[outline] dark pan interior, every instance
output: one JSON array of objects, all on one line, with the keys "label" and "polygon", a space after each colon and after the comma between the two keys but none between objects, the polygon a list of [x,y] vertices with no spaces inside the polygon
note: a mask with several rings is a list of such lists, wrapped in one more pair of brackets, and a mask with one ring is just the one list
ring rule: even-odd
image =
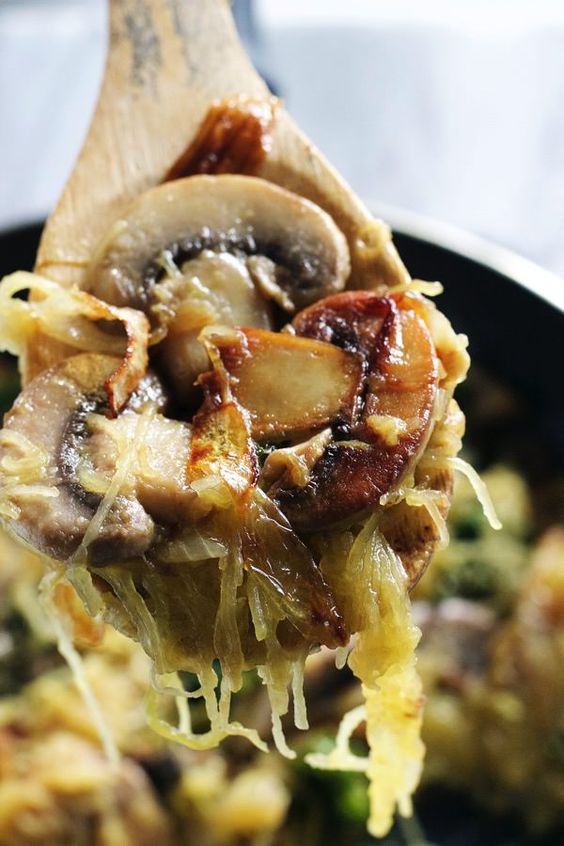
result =
[{"label": "dark pan interior", "polygon": [[398,231],[394,239],[401,255],[412,275],[422,279],[439,280],[444,284],[444,293],[439,297],[440,309],[448,315],[456,329],[469,335],[471,359],[515,391],[522,401],[524,414],[531,429],[531,437],[546,438],[560,465],[564,465],[564,380],[562,375],[564,360],[564,316],[559,309],[532,293],[509,277],[486,265],[439,245]]},{"label": "dark pan interior", "polygon": [[[403,232],[395,232],[395,242],[413,277],[443,281],[445,290],[439,301],[441,309],[448,315],[457,330],[466,333],[471,339],[470,351],[474,362],[513,391],[520,402],[519,443],[529,445],[521,448],[530,451],[530,462],[547,468],[564,467],[564,381],[562,377],[564,362],[564,316],[556,307],[533,294],[508,276],[439,244]],[[472,806],[472,802],[445,793],[429,792],[418,801],[418,811],[423,828],[432,843],[443,846],[540,846],[541,841],[523,838],[519,824],[513,820],[492,820]],[[13,271],[32,268],[41,230],[41,225],[31,225],[0,233],[0,276]],[[561,837],[542,840],[543,846],[556,846],[563,842]],[[388,843],[401,843],[392,836]],[[507,437],[502,434],[495,447]],[[480,404],[479,395],[472,400]]]}]

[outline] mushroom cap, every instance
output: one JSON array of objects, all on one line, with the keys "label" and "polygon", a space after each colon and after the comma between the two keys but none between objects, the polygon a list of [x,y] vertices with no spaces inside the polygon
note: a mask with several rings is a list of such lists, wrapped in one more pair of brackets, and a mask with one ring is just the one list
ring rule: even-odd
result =
[{"label": "mushroom cap", "polygon": [[[10,524],[10,529],[22,539],[44,553],[58,560],[66,560],[76,551],[95,512],[99,499],[80,488],[75,475],[81,436],[87,413],[104,407],[106,400],[103,384],[115,370],[119,360],[109,355],[82,354],[67,359],[36,377],[19,396],[10,412],[5,416],[4,429],[24,438],[42,457],[41,466],[37,467],[36,483],[49,486],[55,495],[48,497],[20,494],[15,501],[20,513]],[[149,546],[153,538],[154,523],[137,500],[118,495],[102,531],[89,550],[92,558],[100,562],[115,553],[115,543],[119,539],[121,557],[139,554]],[[8,444],[0,448],[0,459],[18,459],[20,450]],[[155,396],[155,386],[151,383],[150,394]]]},{"label": "mushroom cap", "polygon": [[126,305],[146,310],[150,304],[150,289],[157,282],[162,269],[157,260],[166,248],[180,265],[208,248],[216,252],[237,252],[253,256],[265,256],[275,264],[276,281],[297,309],[343,289],[350,269],[349,251],[345,238],[328,214],[310,201],[259,178],[236,175],[194,176],[163,184],[149,190],[133,201],[124,217],[104,241],[87,273],[85,287],[101,299],[116,305]]},{"label": "mushroom cap", "polygon": [[361,514],[378,504],[381,496],[389,491],[408,471],[426,443],[432,427],[432,417],[438,386],[438,362],[433,342],[427,327],[413,310],[398,307],[394,299],[363,291],[353,291],[339,294],[322,301],[300,313],[292,323],[298,335],[323,341],[364,356],[366,368],[366,390],[359,419],[344,439],[331,443],[313,468],[310,480],[306,486],[271,491],[295,530],[301,532],[320,531]]}]

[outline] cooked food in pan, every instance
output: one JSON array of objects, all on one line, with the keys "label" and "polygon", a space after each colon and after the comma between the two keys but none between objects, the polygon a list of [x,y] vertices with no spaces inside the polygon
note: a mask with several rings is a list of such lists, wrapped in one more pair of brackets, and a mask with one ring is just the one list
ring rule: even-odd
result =
[{"label": "cooked food in pan", "polygon": [[[402,274],[394,285],[377,277],[368,254],[351,264],[351,246],[328,213],[302,197],[252,176],[187,176],[152,188],[135,199],[104,237],[84,273],[82,289],[64,287],[39,275],[15,273],[0,288],[0,344],[21,357],[26,381],[0,432],[0,512],[7,531],[46,558],[48,601],[73,623],[75,603],[65,603],[61,585],[72,585],[90,613],[141,644],[155,667],[147,719],[157,732],[197,750],[209,749],[227,737],[242,737],[265,750],[264,731],[235,717],[234,695],[243,689],[248,671],[256,672],[269,693],[273,740],[281,754],[292,757],[282,722],[292,698],[294,725],[308,728],[303,682],[307,658],[321,649],[334,650],[338,666],[348,665],[361,683],[364,702],[344,716],[333,751],[307,758],[315,767],[364,771],[370,779],[371,831],[382,835],[390,826],[395,808],[408,815],[423,756],[420,732],[423,696],[413,654],[420,635],[410,616],[408,591],[418,582],[437,546],[444,545],[454,470],[471,470],[457,457],[465,421],[452,395],[468,368],[466,341],[423,293],[435,290]],[[377,256],[390,234],[376,220],[365,236]],[[368,753],[353,754],[348,738],[365,722]],[[204,731],[192,726],[193,712],[203,702],[208,722]],[[197,678],[196,688],[186,691],[179,672]],[[178,719],[172,719],[166,699],[178,702]],[[50,346],[55,362],[45,367],[45,350]]]},{"label": "cooked food in pan", "polygon": [[[314,654],[307,664],[304,679],[311,728],[306,736],[288,724],[288,742],[299,753],[295,762],[273,753],[267,756],[234,739],[213,750],[195,751],[160,738],[146,727],[143,699],[151,685],[150,662],[136,643],[99,624],[75,607],[73,636],[82,654],[83,670],[122,756],[116,768],[107,761],[88,710],[75,687],[70,671],[61,666],[36,588],[43,568],[41,560],[3,537],[0,552],[1,607],[0,612],[0,747],[3,753],[0,783],[0,841],[15,846],[58,846],[78,842],[108,846],[159,841],[167,846],[293,844],[358,844],[368,811],[363,774],[314,771],[304,766],[305,755],[331,751],[335,729],[343,714],[362,703],[362,695],[351,674],[337,672],[328,650]],[[514,470],[499,466],[483,473],[505,528],[494,535],[476,507],[473,496],[461,481],[456,484],[449,523],[451,542],[416,589],[415,617],[423,632],[418,663],[427,697],[422,733],[427,749],[422,799],[439,785],[472,798],[481,811],[510,812],[532,837],[559,824],[563,814],[560,693],[564,682],[558,648],[561,631],[558,615],[563,550],[561,531],[554,527],[537,539],[538,517],[528,485]],[[267,729],[267,691],[249,674],[235,702],[237,720]],[[204,731],[207,716],[195,699],[193,730]],[[59,585],[62,606],[77,602],[69,588]],[[185,690],[193,691],[199,682],[193,675],[182,674]],[[357,731],[351,744],[359,754],[364,748],[363,734]],[[408,829],[387,842],[410,843]]]}]

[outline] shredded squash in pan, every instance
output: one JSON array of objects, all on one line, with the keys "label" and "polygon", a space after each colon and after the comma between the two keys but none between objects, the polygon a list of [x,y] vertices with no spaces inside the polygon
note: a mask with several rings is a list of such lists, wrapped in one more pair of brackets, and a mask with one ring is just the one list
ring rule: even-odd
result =
[{"label": "shredded squash in pan", "polygon": [[[272,740],[281,754],[292,757],[283,728],[291,704],[296,727],[307,730],[307,710],[302,688],[305,660],[322,647],[334,649],[339,666],[346,661],[362,685],[366,705],[344,716],[332,753],[310,755],[313,767],[363,770],[370,780],[370,831],[381,835],[389,829],[395,810],[409,815],[424,752],[420,737],[423,696],[414,658],[419,632],[411,621],[408,592],[423,573],[436,546],[447,542],[445,523],[464,422],[452,394],[469,367],[465,341],[421,291],[435,294],[435,286],[402,280],[395,289],[379,285],[373,273],[351,275],[350,246],[327,212],[301,197],[252,176],[191,176],[155,187],[138,197],[106,236],[85,275],[83,290],[65,289],[39,275],[16,273],[0,285],[0,344],[22,358],[25,373],[37,371],[7,415],[0,436],[0,515],[11,533],[46,557],[52,586],[70,581],[89,610],[141,644],[155,666],[147,720],[157,732],[195,749],[207,749],[235,734],[266,750],[268,738],[233,717],[232,701],[250,670],[256,672],[268,690],[272,714]],[[31,340],[39,334],[67,354],[46,370],[34,365]],[[366,724],[367,757],[352,753],[348,740]],[[192,707],[204,703],[209,724],[203,733],[192,730]],[[170,699],[176,702],[177,719],[171,721]]]}]

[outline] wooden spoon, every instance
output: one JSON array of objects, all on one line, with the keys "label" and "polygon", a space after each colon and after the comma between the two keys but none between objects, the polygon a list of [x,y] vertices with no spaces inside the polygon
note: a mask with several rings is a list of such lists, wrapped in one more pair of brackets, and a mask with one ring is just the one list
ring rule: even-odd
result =
[{"label": "wooden spoon", "polygon": [[[99,99],[84,145],[59,201],[45,227],[38,252],[36,270],[65,285],[80,284],[86,267],[100,239],[114,222],[129,199],[161,181],[195,136],[212,102],[237,95],[268,99],[267,86],[255,71],[238,38],[227,0],[109,0],[109,51]],[[365,230],[372,216],[344,181],[299,129],[282,107],[277,113],[271,150],[256,174],[312,200],[328,211],[345,234],[351,247],[353,274],[363,265],[366,249],[363,238],[368,238],[375,284],[391,285],[407,277],[384,224]]]},{"label": "wooden spoon", "polygon": [[[227,0],[109,0],[109,49],[102,88],[86,140],[56,208],[45,226],[37,257],[36,270],[65,286],[81,285],[87,267],[101,239],[119,217],[129,200],[148,188],[160,183],[190,145],[213,102],[238,95],[267,100],[271,98],[266,85],[255,71],[239,41]],[[347,238],[351,254],[351,285],[381,289],[410,279],[392,243],[389,228],[374,218],[335,170],[304,135],[282,107],[276,115],[271,148],[256,174],[316,202],[332,216]],[[38,334],[30,341],[23,365],[23,382],[74,350]],[[426,518],[410,542],[411,558],[404,562],[413,582],[423,570],[435,540],[433,522]],[[431,480],[436,489],[450,491],[451,473],[444,473],[440,480]]]}]

